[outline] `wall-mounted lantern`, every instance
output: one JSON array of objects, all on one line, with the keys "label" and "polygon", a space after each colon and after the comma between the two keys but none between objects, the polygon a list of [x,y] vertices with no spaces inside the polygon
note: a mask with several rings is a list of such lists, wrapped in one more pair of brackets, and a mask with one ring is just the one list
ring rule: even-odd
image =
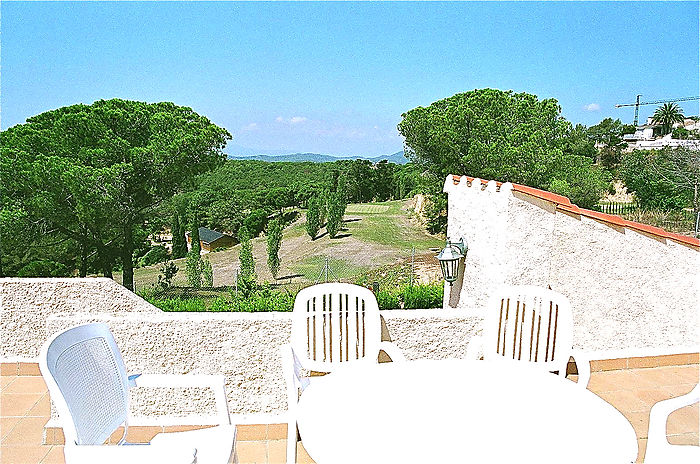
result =
[{"label": "wall-mounted lantern", "polygon": [[452,286],[458,276],[460,260],[465,257],[468,250],[468,248],[462,237],[459,242],[450,242],[448,238],[446,242],[446,247],[435,257],[439,260],[444,279]]}]

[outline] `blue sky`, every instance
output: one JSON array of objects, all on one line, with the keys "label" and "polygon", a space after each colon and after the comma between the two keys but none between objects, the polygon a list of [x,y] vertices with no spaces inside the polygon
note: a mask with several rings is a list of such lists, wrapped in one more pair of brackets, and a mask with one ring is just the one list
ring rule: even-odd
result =
[{"label": "blue sky", "polygon": [[[569,121],[591,125],[608,116],[632,123],[633,108],[615,109],[614,104],[633,102],[637,93],[650,100],[699,95],[698,2],[558,3],[170,3],[23,3],[2,1],[1,128],[7,128],[41,112],[67,105],[117,97],[153,102],[168,101],[191,108],[232,132],[231,153],[239,146],[272,153],[305,151],[339,155],[376,155],[400,151],[403,143],[395,128],[403,112],[464,91],[488,87],[533,93],[542,98],[556,98]],[[680,104],[687,115],[698,115],[698,101]],[[642,119],[653,112],[654,105],[640,108]]]}]

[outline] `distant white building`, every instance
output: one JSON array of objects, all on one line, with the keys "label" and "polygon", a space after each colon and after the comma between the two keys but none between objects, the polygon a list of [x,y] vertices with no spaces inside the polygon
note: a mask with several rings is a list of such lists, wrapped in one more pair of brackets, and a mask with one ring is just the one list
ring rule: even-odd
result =
[{"label": "distant white building", "polygon": [[[646,124],[638,126],[634,134],[625,134],[622,139],[628,143],[628,150],[639,149],[660,149],[666,147],[685,147],[693,149],[700,149],[700,140],[689,140],[673,139],[671,134],[660,136],[661,125],[657,124],[653,122],[653,117],[648,117]],[[683,127],[689,131],[700,130],[700,122],[693,119],[687,118],[682,122],[674,123],[673,128]]]}]

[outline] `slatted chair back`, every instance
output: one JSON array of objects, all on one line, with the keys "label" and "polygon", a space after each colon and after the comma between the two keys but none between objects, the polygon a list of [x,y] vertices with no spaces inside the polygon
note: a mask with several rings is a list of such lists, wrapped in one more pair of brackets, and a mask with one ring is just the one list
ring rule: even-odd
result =
[{"label": "slatted chair back", "polygon": [[56,335],[44,345],[40,358],[40,368],[49,390],[51,398],[56,406],[64,431],[66,442],[81,445],[102,445],[121,424],[126,425],[128,410],[128,379],[123,361],[114,339],[106,324],[94,323],[71,328]]},{"label": "slatted chair back", "polygon": [[496,292],[489,302],[485,319],[483,350],[485,360],[510,363],[529,363],[548,371],[558,371],[564,375],[572,351],[573,335],[572,311],[568,299],[562,295],[554,291],[534,286],[510,286]]},{"label": "slatted chair back", "polygon": [[304,368],[315,371],[328,372],[340,367],[359,362],[377,362],[381,338],[381,324],[377,301],[373,293],[364,287],[343,283],[326,283],[309,287],[300,291],[296,296],[293,313],[292,336],[292,346]]}]

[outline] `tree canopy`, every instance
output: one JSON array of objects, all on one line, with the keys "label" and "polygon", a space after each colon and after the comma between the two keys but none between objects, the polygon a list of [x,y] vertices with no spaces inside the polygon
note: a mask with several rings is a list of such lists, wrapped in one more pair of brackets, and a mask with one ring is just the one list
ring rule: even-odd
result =
[{"label": "tree canopy", "polygon": [[[403,114],[397,130],[405,137],[406,150],[410,159],[430,175],[442,181],[449,174],[454,173],[489,179],[519,183],[534,187],[572,195],[572,200],[581,206],[592,207],[605,185],[602,173],[592,167],[590,148],[579,142],[571,143],[572,132],[580,139],[581,128],[576,129],[562,117],[560,107],[555,99],[539,100],[535,95],[490,89],[481,89],[458,94],[435,102],[427,107],[418,107]],[[578,195],[591,189],[594,194]]]},{"label": "tree canopy", "polygon": [[[4,219],[15,216],[26,219],[28,242],[38,242],[49,237],[56,242],[70,242],[80,249],[81,262],[95,256],[105,274],[110,275],[114,259],[120,258],[123,269],[123,284],[133,290],[133,253],[136,242],[144,238],[148,214],[154,207],[177,192],[187,179],[213,168],[226,159],[222,150],[232,135],[190,109],[167,102],[153,103],[113,99],[98,101],[90,105],[79,104],[60,108],[29,118],[26,123],[14,126],[1,133],[0,190],[3,200],[0,229],[11,227]],[[21,258],[32,261],[32,256]]]}]

